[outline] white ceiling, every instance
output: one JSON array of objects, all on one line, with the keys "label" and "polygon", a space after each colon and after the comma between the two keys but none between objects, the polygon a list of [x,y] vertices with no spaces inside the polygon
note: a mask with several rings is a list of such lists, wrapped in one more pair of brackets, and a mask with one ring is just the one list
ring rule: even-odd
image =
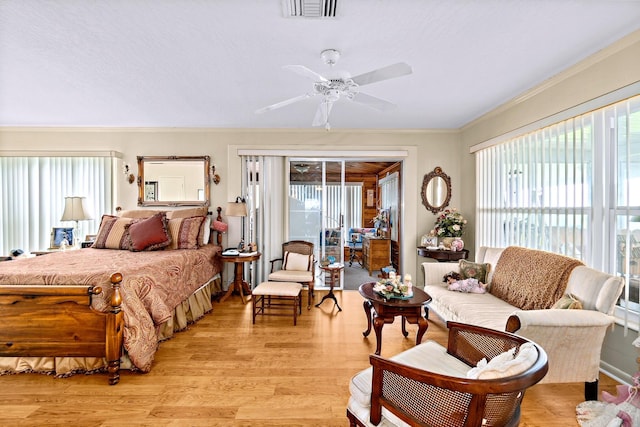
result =
[{"label": "white ceiling", "polygon": [[320,51],[329,48],[339,49],[343,55],[335,68],[355,75],[401,61],[411,64],[414,74],[365,86],[361,91],[394,102],[398,108],[384,113],[343,99],[334,106],[330,121],[333,128],[418,129],[460,127],[630,33],[640,28],[640,1],[603,0],[337,0],[337,18],[285,18],[281,0],[57,0],[1,0],[0,5],[0,126],[210,127],[223,128],[310,128],[319,101],[317,97],[258,115],[254,110],[311,91],[313,81],[281,67],[288,64],[301,64],[325,76],[331,70],[320,60]]}]

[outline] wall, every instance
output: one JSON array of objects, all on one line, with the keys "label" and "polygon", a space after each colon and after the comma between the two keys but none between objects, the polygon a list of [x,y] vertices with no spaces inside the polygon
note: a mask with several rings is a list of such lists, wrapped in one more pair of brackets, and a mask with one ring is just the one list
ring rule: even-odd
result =
[{"label": "wall", "polygon": [[[460,161],[462,168],[459,172],[460,181],[467,183],[475,183],[475,166],[473,154],[468,153],[470,147],[568,109],[640,81],[640,30],[619,41],[530,91],[500,107],[464,127],[461,132]],[[631,344],[637,333],[633,332],[625,334],[619,325],[606,336],[602,357],[603,365],[610,372],[628,382],[632,381],[630,377],[638,368],[636,363],[637,351]],[[462,201],[461,206],[466,212],[475,210],[475,188],[473,184],[462,188]],[[469,222],[473,224],[475,218],[471,217]]]},{"label": "wall", "polygon": [[[211,185],[212,207],[223,206],[240,194],[240,158],[237,153],[239,149],[264,149],[281,150],[292,155],[301,150],[319,150],[325,152],[327,157],[335,156],[338,151],[351,151],[365,157],[372,150],[405,150],[410,154],[404,159],[403,178],[405,183],[403,199],[404,224],[403,247],[404,256],[402,270],[418,278],[421,285],[423,274],[417,268],[422,261],[418,259],[415,248],[419,243],[419,237],[433,227],[434,216],[421,205],[420,191],[423,175],[438,165],[452,177],[453,187],[451,206],[459,206],[460,194],[457,190],[460,181],[459,154],[459,132],[419,130],[393,131],[289,130],[183,129],[143,129],[65,128],[61,129],[41,128],[0,128],[0,156],[4,150],[85,151],[116,151],[123,154],[123,162],[129,164],[133,172],[137,172],[137,156],[198,155],[209,155],[221,179],[220,185]],[[123,174],[118,184],[118,205],[125,209],[135,209],[137,201],[137,186],[126,182]],[[227,238],[232,242],[238,239],[231,233]]]}]

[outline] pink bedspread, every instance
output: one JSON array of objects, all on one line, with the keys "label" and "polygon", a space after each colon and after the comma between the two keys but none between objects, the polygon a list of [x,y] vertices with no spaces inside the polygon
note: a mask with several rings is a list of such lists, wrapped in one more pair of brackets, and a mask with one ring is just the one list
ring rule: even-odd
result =
[{"label": "pink bedspread", "polygon": [[0,284],[16,285],[35,284],[41,285],[74,284],[101,286],[106,292],[93,299],[94,308],[101,311],[107,311],[111,288],[109,278],[115,271],[124,275],[121,287],[124,318],[124,346],[133,364],[139,369],[145,372],[149,371],[158,345],[157,326],[171,318],[174,308],[222,270],[218,254],[221,250],[220,246],[208,245],[195,250],[174,250],[143,252],[132,252],[124,250],[94,249],[90,248],[53,253],[41,256],[0,263]]}]

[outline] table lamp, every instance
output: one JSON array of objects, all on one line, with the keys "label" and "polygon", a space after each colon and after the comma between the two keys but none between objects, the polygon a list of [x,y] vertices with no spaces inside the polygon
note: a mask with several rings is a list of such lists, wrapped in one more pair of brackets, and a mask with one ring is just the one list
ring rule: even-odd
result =
[{"label": "table lamp", "polygon": [[74,221],[75,225],[73,235],[73,242],[68,242],[75,247],[79,246],[79,239],[77,235],[78,225],[78,221],[83,220],[88,220],[93,219],[89,213],[86,204],[86,197],[69,196],[71,197],[65,197],[65,206],[61,221]]},{"label": "table lamp", "polygon": [[[226,207],[225,214],[230,217],[247,217],[247,209],[245,200],[241,197],[237,197],[235,202],[228,202]],[[242,219],[241,239],[238,245],[238,250],[244,250],[244,220]]]}]

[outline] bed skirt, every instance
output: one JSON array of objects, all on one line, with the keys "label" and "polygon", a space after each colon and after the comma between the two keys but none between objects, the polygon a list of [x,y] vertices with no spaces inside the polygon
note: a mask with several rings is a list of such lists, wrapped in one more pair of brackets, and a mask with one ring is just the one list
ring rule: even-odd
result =
[{"label": "bed skirt", "polygon": [[[0,357],[0,375],[5,375],[19,373],[37,373],[65,377],[80,373],[87,374],[106,372],[107,366],[106,359],[91,357],[84,358],[80,357]],[[176,332],[186,330],[188,325],[196,322],[212,310],[212,296],[222,291],[220,274],[216,274],[210,281],[200,287],[189,297],[177,306],[174,310],[172,318],[156,327],[157,334],[159,343],[173,337]],[[136,371],[138,370],[131,362],[125,350],[122,355],[120,369]]]}]

